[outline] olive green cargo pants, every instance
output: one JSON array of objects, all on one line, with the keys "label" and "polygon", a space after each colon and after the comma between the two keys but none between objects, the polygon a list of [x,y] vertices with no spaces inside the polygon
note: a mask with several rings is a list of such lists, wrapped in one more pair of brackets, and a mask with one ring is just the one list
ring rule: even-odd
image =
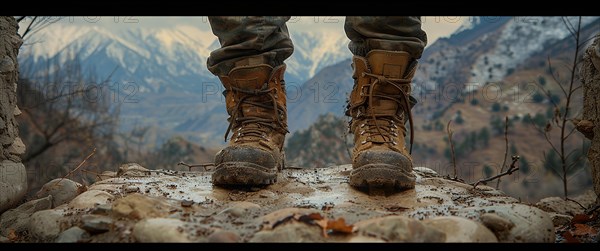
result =
[{"label": "olive green cargo pants", "polygon": [[[238,65],[249,65],[268,64],[274,67],[281,64],[293,53],[293,44],[290,38],[286,24],[290,16],[247,17],[208,17],[214,35],[218,37],[221,47],[211,53],[207,61],[208,70],[218,76],[228,75],[229,71]],[[407,17],[399,16],[388,17],[374,16],[347,16],[344,27],[347,37],[351,40],[348,46],[353,55],[364,56],[371,50],[377,49],[395,51],[407,51],[416,59],[420,58],[427,41],[426,34],[421,28],[421,22],[420,17],[411,16]]]}]

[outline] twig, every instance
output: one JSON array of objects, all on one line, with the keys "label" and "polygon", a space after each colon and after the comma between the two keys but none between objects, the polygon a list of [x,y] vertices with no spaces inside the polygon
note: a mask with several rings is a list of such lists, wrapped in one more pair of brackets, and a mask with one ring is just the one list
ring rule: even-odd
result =
[{"label": "twig", "polygon": [[101,174],[97,172],[89,170],[83,169],[81,169],[81,172],[88,173],[90,173],[96,176],[96,178],[99,178],[97,179],[102,180]]},{"label": "twig", "polygon": [[457,174],[456,161],[454,147],[453,140],[452,142],[453,131],[451,131],[450,127],[452,120],[449,120],[447,124],[447,129],[448,139],[451,151],[451,157],[453,166],[454,178],[452,179],[457,180],[458,178]]},{"label": "twig", "polygon": [[55,187],[67,177],[69,176],[76,171],[90,158],[95,154],[96,150],[96,148],[94,148],[92,152],[74,169],[72,170],[64,176],[56,183],[52,186]]},{"label": "twig", "polygon": [[215,166],[214,163],[210,163],[196,164],[188,164],[184,162],[180,161],[177,165],[181,165],[185,166],[189,168],[189,170],[190,172],[193,167],[201,167],[205,170],[203,171],[207,171],[209,170],[205,167],[211,166]]},{"label": "twig", "polygon": [[[509,146],[508,141],[508,124],[509,126],[508,116],[505,116],[505,129],[504,133],[505,143],[505,153],[502,166],[500,172],[502,173],[504,170],[508,156],[508,150]],[[497,182],[496,187],[496,189],[499,189],[499,185],[501,180],[499,177],[502,177],[500,176],[499,175]]]},{"label": "twig", "polygon": [[520,156],[514,155],[516,156],[512,156],[512,162],[510,165],[510,166],[507,171],[499,174],[498,175],[483,179],[481,179],[478,181],[470,184],[473,185],[474,190],[479,184],[484,183],[491,181],[495,179],[501,179],[499,178],[506,175],[510,175],[516,171],[519,170],[519,167],[516,167],[516,163],[520,158]]},{"label": "twig", "polygon": [[564,199],[567,201],[570,201],[574,202],[580,206],[584,211],[588,209],[587,208],[577,201],[573,199],[568,198]]},{"label": "twig", "polygon": [[597,210],[600,209],[600,203],[596,203],[596,205],[588,210],[586,210],[586,214],[589,215],[593,213]]}]

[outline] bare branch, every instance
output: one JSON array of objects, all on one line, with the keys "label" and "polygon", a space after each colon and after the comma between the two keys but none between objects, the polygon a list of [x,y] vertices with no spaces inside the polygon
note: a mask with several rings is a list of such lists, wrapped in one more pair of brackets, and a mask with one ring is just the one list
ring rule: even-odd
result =
[{"label": "bare branch", "polygon": [[96,150],[96,148],[94,148],[92,152],[74,169],[72,170],[64,176],[56,183],[55,183],[53,187],[55,187],[64,179],[69,176],[76,171],[91,157],[95,154]]},{"label": "bare branch", "polygon": [[28,25],[26,29],[21,37],[24,39],[26,36],[31,30],[32,25],[35,23],[38,17],[39,16],[34,16],[32,20]]},{"label": "bare branch", "polygon": [[570,22],[566,17],[562,16],[561,19],[564,24],[571,35],[574,37],[576,36],[575,33],[575,31]]},{"label": "bare branch", "polygon": [[193,167],[201,167],[205,170],[203,171],[207,171],[209,170],[205,167],[211,166],[215,166],[215,164],[214,163],[210,163],[194,164],[188,164],[184,162],[180,161],[177,165],[181,165],[185,166],[189,168],[189,170],[190,172]]},{"label": "bare branch", "polygon": [[547,60],[549,65],[549,67],[548,65],[550,73],[553,79],[558,85],[561,90],[566,97],[568,95],[566,90],[564,88],[561,83],[562,82],[558,80],[557,77],[554,72],[553,69],[550,58],[549,56]]},{"label": "bare branch", "polygon": [[458,178],[457,174],[456,161],[454,147],[453,141],[452,140],[453,132],[450,127],[452,120],[449,120],[447,124],[447,128],[448,140],[451,151],[451,156],[453,167],[454,176],[453,179],[457,179]]},{"label": "bare branch", "polygon": [[[508,116],[505,116],[505,129],[504,133],[505,145],[505,153],[503,162],[500,172],[503,172],[508,156],[509,144],[508,143],[508,126],[509,122],[508,120]],[[496,184],[496,189],[498,189],[500,184],[501,179],[499,178],[502,176],[499,176]]]},{"label": "bare branch", "polygon": [[516,156],[512,156],[512,162],[510,165],[510,166],[506,172],[503,172],[497,175],[488,178],[477,180],[479,181],[469,184],[474,186],[472,187],[475,189],[478,185],[483,183],[484,184],[495,179],[499,179],[503,176],[510,175],[516,171],[520,170],[519,169],[516,165],[517,162],[520,158],[520,156],[514,155]]}]

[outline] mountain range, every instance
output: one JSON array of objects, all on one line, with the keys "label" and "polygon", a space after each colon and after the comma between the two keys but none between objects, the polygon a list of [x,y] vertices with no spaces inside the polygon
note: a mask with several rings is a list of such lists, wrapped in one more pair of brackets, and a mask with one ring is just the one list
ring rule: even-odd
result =
[{"label": "mountain range", "polygon": [[[146,142],[148,146],[157,146],[177,134],[199,144],[217,146],[223,144],[222,134],[227,125],[222,88],[217,78],[207,71],[205,63],[210,52],[219,46],[217,39],[210,32],[192,26],[182,25],[166,28],[133,28],[126,30],[113,31],[97,26],[82,27],[56,23],[32,35],[22,48],[19,57],[21,67],[33,72],[46,66],[46,60],[67,61],[75,56],[85,68],[99,76],[111,76],[112,83],[116,83],[121,91],[131,96],[132,100],[118,100],[121,107],[121,130],[128,131],[135,127],[149,127]],[[445,109],[453,99],[443,98],[450,91],[472,91],[487,84],[501,81],[504,77],[526,62],[529,57],[543,51],[548,45],[564,39],[570,34],[560,17],[473,17],[449,37],[439,39],[428,47],[420,60],[419,69],[414,79],[414,94],[421,102],[421,107],[416,109],[417,115],[430,119]],[[291,32],[296,51],[288,61],[286,75],[290,132],[294,132],[308,128],[320,115],[328,113],[343,115],[347,95],[352,87],[350,59],[351,55],[347,48],[347,38],[341,33],[316,32]],[[583,17],[582,27],[597,25],[598,17]],[[454,90],[448,90],[448,85],[459,87]]]}]

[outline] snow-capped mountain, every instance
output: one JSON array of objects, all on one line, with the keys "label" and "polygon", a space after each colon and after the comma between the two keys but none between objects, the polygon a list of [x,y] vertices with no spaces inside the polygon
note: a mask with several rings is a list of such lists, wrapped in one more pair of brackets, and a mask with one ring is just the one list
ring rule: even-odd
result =
[{"label": "snow-capped mountain", "polygon": [[[542,54],[542,59],[550,55],[548,50],[552,44],[568,39],[570,34],[560,17],[472,17],[448,38],[441,38],[425,49],[413,82],[413,95],[419,100],[418,111],[415,111],[416,116],[430,117],[438,111],[444,109],[452,99],[440,97],[448,95],[467,84],[471,87],[466,91],[474,91],[474,87],[490,82],[499,83],[512,72],[525,68],[527,60]],[[319,115],[330,113],[340,116],[344,114],[345,102],[353,84],[351,73],[350,61],[346,60],[324,69],[304,84],[297,92],[303,95],[290,101],[289,110],[294,121],[289,123],[292,131],[306,129],[317,120]],[[592,36],[600,31],[600,17],[582,17],[582,31],[591,31]],[[575,16],[568,18],[572,23],[577,24]],[[586,36],[582,40],[590,39]]]},{"label": "snow-capped mountain", "polygon": [[[82,27],[65,24],[53,24],[30,37],[19,53],[21,67],[30,69],[44,66],[44,58],[66,60],[69,55],[76,55],[85,67],[92,67],[100,77],[107,76],[116,69],[111,78],[117,83],[134,82],[139,89],[138,102],[133,104],[124,104],[121,108],[122,130],[129,130],[134,124],[155,126],[156,136],[150,140],[158,145],[176,133],[198,143],[223,144],[222,134],[227,126],[224,100],[220,94],[221,83],[206,68],[206,59],[211,51],[219,46],[218,41],[211,32],[192,26],[179,25],[167,28],[134,28],[127,30],[114,31],[99,27]],[[516,69],[522,68],[529,57],[545,52],[549,45],[567,39],[569,33],[560,17],[472,17],[450,37],[439,39],[425,50],[413,83],[415,97],[421,101],[422,112],[419,116],[428,116],[448,105],[445,98],[434,103],[424,99],[433,92],[443,95],[443,87],[449,84],[463,84],[499,82]],[[347,48],[348,41],[343,32],[301,32],[290,30],[295,49],[291,58],[287,60],[286,82],[288,83],[289,123],[292,132],[307,128],[322,114],[329,112],[339,115],[343,114],[345,98],[352,87],[351,70],[348,59],[352,56]],[[600,19],[596,17],[583,17],[582,28],[599,31]]]},{"label": "snow-capped mountain", "polygon": [[[84,71],[91,71],[102,79],[110,75],[112,85],[116,83],[120,91],[132,96],[134,101],[121,104],[121,130],[128,131],[134,126],[147,126],[156,127],[157,134],[154,140],[158,145],[175,133],[189,133],[188,137],[197,142],[222,143],[220,136],[222,129],[226,127],[226,114],[219,80],[206,69],[206,62],[210,52],[220,46],[218,41],[211,31],[188,25],[177,25],[166,28],[138,27],[133,25],[131,29],[110,29],[100,26],[81,26],[64,23],[55,23],[29,36],[19,55],[21,67],[25,72],[42,73],[48,61],[62,64],[75,57],[80,61]],[[348,41],[342,30],[338,32],[316,31],[304,32],[291,30],[290,34],[295,47],[293,55],[287,61],[286,81],[290,87],[300,86],[326,66],[335,64],[351,57],[351,53],[347,48]]]},{"label": "snow-capped mountain", "polygon": [[[180,25],[169,28],[135,28],[124,30],[111,30],[98,26],[79,26],[57,23],[41,30],[28,39],[28,44],[23,46],[19,55],[21,63],[29,67],[35,67],[37,63],[42,62],[46,59],[58,59],[61,63],[75,54],[85,68],[92,67],[99,76],[106,76],[116,69],[112,79],[116,81],[134,81],[141,92],[159,93],[168,90],[196,93],[200,90],[200,83],[218,81],[206,68],[206,60],[211,51],[219,47],[219,43],[211,31],[206,31],[194,26]],[[288,62],[287,81],[300,85],[324,67],[338,62],[351,56],[347,46],[348,41],[343,32],[332,33],[320,32],[297,32],[292,31],[291,36],[296,50]]]},{"label": "snow-capped mountain", "polygon": [[[490,82],[496,83],[500,81],[528,58],[537,53],[541,52],[550,44],[561,40],[570,35],[569,31],[565,26],[561,17],[472,17],[466,22],[452,35],[448,38],[442,38],[437,41],[424,52],[415,81],[417,90],[431,90],[437,88],[442,84],[450,83],[462,85],[468,83],[474,86],[480,86]],[[581,27],[585,27],[598,19],[598,17],[583,17]],[[572,22],[577,23],[575,16],[567,18]]]}]

